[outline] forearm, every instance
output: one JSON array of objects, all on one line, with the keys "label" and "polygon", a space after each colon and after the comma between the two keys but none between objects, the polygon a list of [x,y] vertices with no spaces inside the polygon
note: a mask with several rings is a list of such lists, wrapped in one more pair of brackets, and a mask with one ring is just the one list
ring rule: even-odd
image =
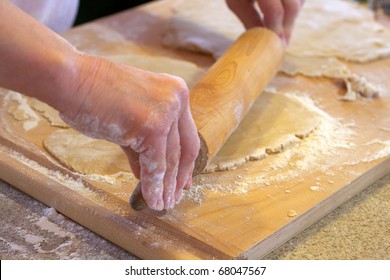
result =
[{"label": "forearm", "polygon": [[158,74],[113,62],[81,53],[59,36],[22,12],[6,0],[0,0],[0,86],[4,87],[35,97],[59,110],[63,119],[74,128],[87,135],[107,140],[121,145],[127,156],[135,176],[141,179],[143,195],[149,206],[154,209],[159,210],[172,208],[181,199],[183,188],[190,186],[194,164],[199,148],[199,139],[189,107],[189,92],[184,80],[165,74]]},{"label": "forearm", "polygon": [[0,0],[0,86],[20,92],[29,96],[35,97],[59,109],[61,103],[72,98],[71,96],[65,96],[71,92],[65,89],[73,82],[69,77],[76,76],[79,70],[75,65],[81,54],[75,48],[61,37],[16,7],[7,0]]}]

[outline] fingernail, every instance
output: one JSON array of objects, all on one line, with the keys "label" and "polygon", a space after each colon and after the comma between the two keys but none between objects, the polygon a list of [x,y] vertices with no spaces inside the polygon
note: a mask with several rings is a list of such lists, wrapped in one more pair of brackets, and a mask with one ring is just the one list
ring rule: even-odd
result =
[{"label": "fingernail", "polygon": [[180,203],[181,199],[182,201],[183,193],[183,189],[179,189],[178,191],[177,189],[175,196],[176,204]]},{"label": "fingernail", "polygon": [[280,32],[279,34],[278,32],[278,36],[279,36],[281,40],[285,47],[286,46],[288,45],[288,42],[286,36],[284,32]]},{"label": "fingernail", "polygon": [[158,199],[160,200],[157,200],[152,208],[154,209],[152,210],[161,211],[164,209],[164,201],[162,199]]},{"label": "fingernail", "polygon": [[167,207],[165,208],[169,209],[173,209],[175,205],[175,200],[174,196],[170,196],[169,198],[168,196]]},{"label": "fingernail", "polygon": [[191,188],[192,184],[192,177],[190,177],[187,182],[186,186],[185,187],[186,190],[189,190]]}]

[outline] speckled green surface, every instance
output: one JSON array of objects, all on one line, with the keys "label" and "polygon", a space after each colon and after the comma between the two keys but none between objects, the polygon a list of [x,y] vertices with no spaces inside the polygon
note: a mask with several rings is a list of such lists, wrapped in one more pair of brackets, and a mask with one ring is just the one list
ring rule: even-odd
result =
[{"label": "speckled green surface", "polygon": [[[347,202],[267,256],[265,259],[390,259],[390,174],[389,174]],[[123,250],[49,208],[5,183],[0,180],[0,259],[134,259],[135,257]],[[47,227],[53,229],[48,232]]]},{"label": "speckled green surface", "polygon": [[383,259],[390,260],[390,175],[388,175],[377,182],[339,207],[273,252],[264,258],[268,259]]}]

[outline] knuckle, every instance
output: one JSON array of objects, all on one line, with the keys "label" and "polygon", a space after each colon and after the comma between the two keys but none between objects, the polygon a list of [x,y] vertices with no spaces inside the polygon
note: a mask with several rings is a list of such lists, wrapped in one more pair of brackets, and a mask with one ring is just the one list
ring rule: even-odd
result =
[{"label": "knuckle", "polygon": [[192,150],[194,151],[190,152],[190,155],[191,161],[195,161],[198,156],[199,152],[199,149],[195,149],[197,150]]},{"label": "knuckle", "polygon": [[288,8],[288,13],[293,14],[291,15],[295,15],[298,14],[302,4],[301,5],[301,1],[297,0],[293,1],[291,1],[290,6]]},{"label": "knuckle", "polygon": [[285,12],[283,8],[283,6],[274,6],[272,10],[272,16],[274,19],[279,21],[283,19],[285,14]]},{"label": "knuckle", "polygon": [[180,159],[180,153],[179,153],[176,151],[172,151],[168,153],[167,154],[167,161],[170,163],[178,163]]},{"label": "knuckle", "polygon": [[177,98],[181,105],[185,105],[189,102],[189,98],[190,96],[189,91],[184,81],[184,84],[180,82],[178,85],[180,86],[176,88],[175,91],[174,91]]},{"label": "knuckle", "polygon": [[195,140],[192,146],[190,150],[189,148],[188,154],[188,158],[192,161],[196,159],[199,153],[200,148],[200,144],[198,139],[196,142]]},{"label": "knuckle", "polygon": [[179,77],[170,75],[166,75],[169,80],[170,87],[167,87],[172,94],[173,95],[179,99],[179,102],[181,102],[185,101],[189,99],[189,90],[185,81],[185,80]]}]

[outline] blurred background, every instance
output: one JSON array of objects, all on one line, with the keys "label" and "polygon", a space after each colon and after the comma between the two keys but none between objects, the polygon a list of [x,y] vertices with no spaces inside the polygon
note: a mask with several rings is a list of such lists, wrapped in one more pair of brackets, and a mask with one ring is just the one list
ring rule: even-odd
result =
[{"label": "blurred background", "polygon": [[75,25],[81,24],[102,17],[127,9],[152,1],[140,0],[80,0],[79,11],[76,20]]}]

